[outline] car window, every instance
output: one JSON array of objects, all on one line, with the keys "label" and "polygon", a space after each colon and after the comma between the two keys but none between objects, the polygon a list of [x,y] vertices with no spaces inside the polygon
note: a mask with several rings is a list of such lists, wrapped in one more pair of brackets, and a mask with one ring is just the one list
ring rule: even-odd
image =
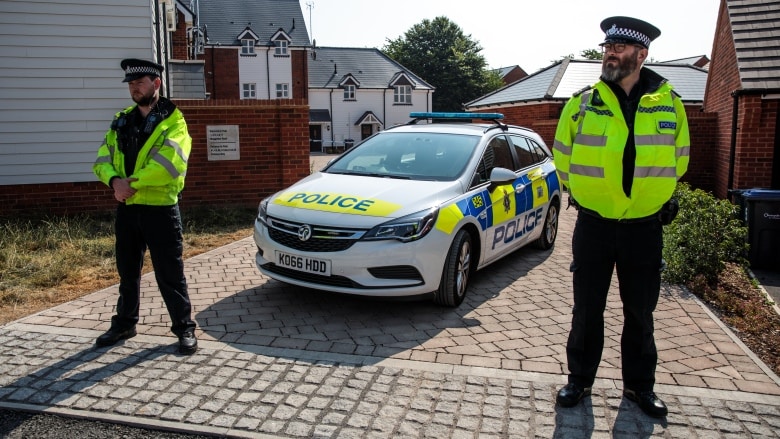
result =
[{"label": "car window", "polygon": [[550,156],[548,154],[543,147],[536,142],[530,139],[527,139],[528,143],[532,146],[538,157],[539,161],[542,161]]},{"label": "car window", "polygon": [[404,133],[388,131],[373,136],[343,155],[323,171],[331,173],[354,174],[425,180],[448,181],[455,180],[463,173],[471,157],[480,138],[478,136],[443,133]]},{"label": "car window", "polygon": [[510,137],[517,157],[519,161],[519,169],[525,168],[534,164],[542,160],[542,158],[538,155],[536,150],[532,144],[533,142],[526,138],[521,136],[512,135]]},{"label": "car window", "polygon": [[496,167],[501,167],[511,170],[515,169],[514,161],[512,157],[508,142],[505,136],[501,135],[495,137],[489,141],[479,165],[471,186],[475,186],[489,181],[491,171]]}]

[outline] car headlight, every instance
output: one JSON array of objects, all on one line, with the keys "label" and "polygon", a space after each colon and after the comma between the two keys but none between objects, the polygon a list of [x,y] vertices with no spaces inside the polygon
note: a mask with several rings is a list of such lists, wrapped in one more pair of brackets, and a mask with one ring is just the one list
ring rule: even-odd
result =
[{"label": "car headlight", "polygon": [[370,230],[364,235],[363,239],[370,240],[377,240],[394,239],[404,242],[408,242],[420,239],[432,230],[438,216],[439,208],[435,207],[399,218],[379,225]]},{"label": "car headlight", "polygon": [[269,202],[269,198],[266,198],[260,201],[258,208],[257,219],[259,221],[263,224],[267,224],[267,207]]}]

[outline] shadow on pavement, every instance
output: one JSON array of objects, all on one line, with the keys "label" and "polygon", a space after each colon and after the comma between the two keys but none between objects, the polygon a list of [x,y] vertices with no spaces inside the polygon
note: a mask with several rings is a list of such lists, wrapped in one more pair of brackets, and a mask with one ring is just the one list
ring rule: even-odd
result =
[{"label": "shadow on pavement", "polygon": [[[218,341],[238,346],[246,345],[387,358],[409,350],[457,351],[455,337],[468,337],[485,323],[477,310],[528,274],[534,268],[551,256],[552,252],[523,248],[473,275],[465,301],[458,308],[447,308],[433,304],[429,298],[403,299],[374,298],[332,293],[289,285],[271,279],[255,288],[243,290],[200,311],[195,316],[201,330]],[[448,337],[435,339],[444,332]],[[464,347],[464,354],[474,347]]]}]

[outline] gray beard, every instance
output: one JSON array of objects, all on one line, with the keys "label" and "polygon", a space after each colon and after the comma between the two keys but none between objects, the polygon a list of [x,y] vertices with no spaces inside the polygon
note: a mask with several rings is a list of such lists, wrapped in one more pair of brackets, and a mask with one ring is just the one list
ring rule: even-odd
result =
[{"label": "gray beard", "polygon": [[602,80],[609,82],[618,83],[635,71],[638,65],[638,52],[635,52],[633,56],[621,61],[622,60],[617,60],[617,66],[613,67],[607,65],[606,60],[603,62],[602,69],[602,74],[601,76]]}]

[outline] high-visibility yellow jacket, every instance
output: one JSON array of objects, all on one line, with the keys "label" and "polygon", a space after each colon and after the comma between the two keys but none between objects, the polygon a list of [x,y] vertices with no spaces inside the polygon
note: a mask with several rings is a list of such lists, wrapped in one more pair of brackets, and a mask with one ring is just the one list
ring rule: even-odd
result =
[{"label": "high-visibility yellow jacket", "polygon": [[[178,201],[178,196],[184,186],[188,158],[190,153],[192,140],[189,134],[185,120],[180,110],[177,108],[164,118],[156,127],[139,151],[133,173],[125,176],[125,156],[118,146],[117,133],[114,122],[106,135],[103,145],[99,148],[93,171],[100,181],[109,186],[113,177],[125,178],[129,177],[138,179],[130,184],[137,192],[125,201],[126,205],[137,204],[161,206],[175,205]],[[132,106],[115,114],[114,121],[131,112],[136,106]]]},{"label": "high-visibility yellow jacket", "polygon": [[671,197],[678,181],[687,170],[690,152],[690,141],[686,113],[679,96],[673,93],[671,85],[653,72],[647,72],[658,79],[658,86],[641,97],[635,117],[634,130],[636,157],[630,197],[625,194],[623,187],[623,154],[628,134],[628,129],[618,100],[611,88],[602,81],[572,97],[564,107],[556,130],[553,152],[560,181],[569,188],[571,197],[581,206],[596,212],[605,218],[614,219],[644,218],[655,214]]}]

